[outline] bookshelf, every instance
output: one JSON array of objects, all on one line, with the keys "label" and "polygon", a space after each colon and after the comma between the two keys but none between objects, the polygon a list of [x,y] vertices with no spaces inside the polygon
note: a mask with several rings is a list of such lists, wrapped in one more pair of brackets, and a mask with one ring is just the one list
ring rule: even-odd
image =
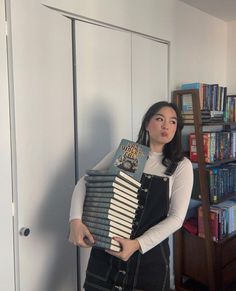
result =
[{"label": "bookshelf", "polygon": [[[209,191],[204,151],[203,130],[204,126],[211,126],[220,125],[230,130],[232,122],[203,122],[201,116],[200,94],[198,89],[173,90],[172,100],[181,110],[182,106],[182,96],[187,94],[191,97],[193,118],[193,122],[184,122],[185,127],[191,125],[194,129],[196,139],[197,159],[199,175],[199,186],[201,195],[201,199],[203,211],[203,223],[205,231],[205,239],[196,235],[191,234],[182,228],[175,233],[174,238],[174,259],[175,285],[176,291],[180,291],[189,290],[189,287],[185,289],[185,285],[186,280],[191,279],[203,284],[211,291],[224,291],[232,282],[236,280],[236,231],[225,238],[216,242],[212,240],[211,228],[210,209]],[[216,164],[227,162],[227,161],[216,161]]]}]

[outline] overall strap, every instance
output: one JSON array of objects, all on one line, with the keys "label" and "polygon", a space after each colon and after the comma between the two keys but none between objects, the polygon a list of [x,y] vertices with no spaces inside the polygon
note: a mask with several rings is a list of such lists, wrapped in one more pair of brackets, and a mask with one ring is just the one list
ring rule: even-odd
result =
[{"label": "overall strap", "polygon": [[167,163],[167,167],[165,173],[163,174],[170,176],[172,176],[176,169],[178,165],[178,162],[174,162],[174,161],[167,160],[166,163]]}]

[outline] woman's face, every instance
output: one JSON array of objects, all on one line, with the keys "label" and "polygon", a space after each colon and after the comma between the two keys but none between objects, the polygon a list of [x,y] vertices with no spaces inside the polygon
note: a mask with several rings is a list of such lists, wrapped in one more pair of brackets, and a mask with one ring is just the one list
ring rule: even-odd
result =
[{"label": "woman's face", "polygon": [[176,113],[174,109],[166,106],[159,110],[150,120],[146,128],[146,129],[149,133],[150,139],[150,146],[155,145],[153,146],[158,146],[162,149],[164,145],[170,142],[173,138],[175,134],[177,127],[177,117]]}]

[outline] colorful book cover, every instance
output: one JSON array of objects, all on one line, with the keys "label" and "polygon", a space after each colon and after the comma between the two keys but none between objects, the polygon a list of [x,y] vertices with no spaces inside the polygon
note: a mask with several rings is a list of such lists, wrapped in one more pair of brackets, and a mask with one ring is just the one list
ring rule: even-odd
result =
[{"label": "colorful book cover", "polygon": [[142,176],[144,167],[149,153],[149,147],[142,145],[126,139],[122,139],[118,148],[114,155],[112,163],[109,169],[110,174],[111,173],[115,173],[121,170],[123,171],[135,179],[135,180],[140,181]]}]

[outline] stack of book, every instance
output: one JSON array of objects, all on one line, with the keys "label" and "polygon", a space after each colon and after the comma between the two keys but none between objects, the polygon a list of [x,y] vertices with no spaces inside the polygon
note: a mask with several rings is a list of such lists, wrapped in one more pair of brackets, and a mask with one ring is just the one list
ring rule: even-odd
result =
[{"label": "stack of book", "polygon": [[95,246],[106,249],[110,249],[116,251],[120,251],[121,247],[119,243],[112,238],[118,236],[124,238],[130,238],[135,220],[136,215],[139,205],[138,192],[141,185],[140,181],[145,163],[148,156],[149,148],[139,144],[123,139],[120,144],[114,156],[112,164],[109,169],[105,171],[99,170],[88,170],[85,177],[86,185],[86,195],[84,204],[82,220],[92,234],[95,240]]},{"label": "stack of book", "polygon": [[[211,111],[203,110],[201,110],[200,113],[200,117],[202,122],[204,123],[211,122],[213,117],[211,117],[212,115]],[[182,117],[185,124],[194,124],[194,116],[192,111],[188,112],[189,113],[185,112],[182,112]],[[223,118],[223,115],[222,116]]]}]

